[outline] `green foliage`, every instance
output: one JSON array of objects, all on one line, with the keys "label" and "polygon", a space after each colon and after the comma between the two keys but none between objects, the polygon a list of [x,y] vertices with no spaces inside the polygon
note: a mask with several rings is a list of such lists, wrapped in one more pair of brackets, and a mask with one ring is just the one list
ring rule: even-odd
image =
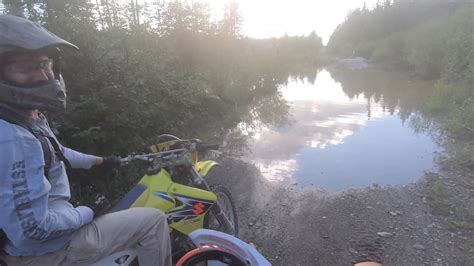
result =
[{"label": "green foliage", "polygon": [[407,65],[403,59],[405,56],[405,52],[406,40],[399,34],[395,34],[378,42],[373,51],[371,58],[378,62],[385,63],[389,62],[395,66],[400,67]]},{"label": "green foliage", "polygon": [[427,114],[435,117],[441,119],[444,131],[450,137],[461,142],[461,145],[457,145],[451,151],[454,163],[459,166],[474,169],[474,101],[472,85],[462,83],[448,84],[439,81],[436,86],[433,94],[428,100],[425,106]]},{"label": "green foliage", "polygon": [[468,87],[461,84],[452,84],[448,85],[440,81],[435,88],[434,92],[426,104],[427,111],[434,114],[443,115],[447,118],[447,122],[451,129],[458,136],[460,137],[464,131],[467,135],[474,133],[473,124],[474,126],[474,100],[472,96],[472,91]]},{"label": "green foliage", "polygon": [[[365,8],[361,9],[356,9],[350,12],[343,23],[339,25],[333,33],[328,44],[328,51],[339,56],[367,56],[368,59],[371,55],[366,52],[371,50],[363,47],[367,45],[373,47],[373,42],[377,42],[398,33],[402,33],[424,23],[428,20],[449,14],[460,8],[464,5],[461,1],[453,1],[445,0],[441,1],[421,0],[417,1],[407,0],[392,1],[394,2],[387,1],[383,5],[377,4],[371,11]],[[387,44],[391,45],[394,43],[388,42]],[[365,52],[363,55],[361,51]]]},{"label": "green foliage", "polygon": [[220,25],[220,29],[219,33],[223,35],[232,36],[241,36],[241,30],[242,18],[239,11],[239,7],[237,2],[236,1],[232,1],[228,3],[227,3],[225,12],[224,17],[221,22]]},{"label": "green foliage", "polygon": [[442,70],[443,59],[445,54],[443,44],[446,37],[446,31],[440,31],[440,21],[432,21],[432,23],[424,24],[421,26],[416,28],[409,33],[407,40],[409,49],[405,55],[406,60],[420,77],[432,79],[433,78],[439,78]]},{"label": "green foliage", "polygon": [[[22,15],[45,24],[51,31],[79,46],[79,51],[63,50],[62,72],[68,87],[68,108],[64,114],[49,114],[55,131],[63,144],[81,151],[98,155],[121,155],[142,151],[155,142],[158,134],[169,133],[185,138],[190,137],[219,142],[228,134],[235,134],[235,128],[240,122],[283,123],[287,118],[287,105],[278,92],[278,84],[285,83],[289,74],[301,76],[313,76],[322,46],[321,38],[314,33],[306,37],[287,37],[279,39],[255,40],[246,38],[240,33],[241,19],[236,2],[228,6],[221,21],[212,21],[208,7],[199,2],[187,4],[183,1],[162,1],[152,4],[138,4],[133,1],[128,4],[118,4],[118,1],[48,0],[27,4],[31,1],[10,1],[4,7],[4,12]],[[96,193],[106,193],[112,201],[125,193],[140,175],[138,168],[125,169],[117,178],[105,178],[99,171],[73,173],[80,178],[72,180],[74,201],[88,200]]]},{"label": "green foliage", "polygon": [[362,57],[366,58],[370,58],[374,52],[374,51],[377,47],[377,42],[367,42],[369,43],[361,44],[355,47],[354,53]]},{"label": "green foliage", "polygon": [[401,0],[377,6],[372,10],[356,10],[349,14],[345,22],[339,26],[333,34],[328,45],[328,50],[340,56],[363,56],[381,64],[410,72],[414,75],[425,79],[438,80],[431,97],[426,101],[424,113],[428,120],[435,119],[441,123],[443,135],[463,142],[466,147],[453,153],[454,161],[463,166],[474,167],[474,56],[473,22],[474,6],[473,2],[457,1],[413,1]]},{"label": "green foliage", "polygon": [[449,204],[448,195],[444,184],[439,180],[429,180],[430,183],[426,193],[427,195],[427,200],[431,208],[432,213],[438,215],[442,215],[446,216],[449,215],[450,208]]}]

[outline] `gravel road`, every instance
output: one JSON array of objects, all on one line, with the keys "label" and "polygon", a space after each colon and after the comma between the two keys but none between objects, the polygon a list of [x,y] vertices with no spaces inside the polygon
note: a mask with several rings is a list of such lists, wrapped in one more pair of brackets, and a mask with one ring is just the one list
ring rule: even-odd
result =
[{"label": "gravel road", "polygon": [[474,219],[474,194],[474,177],[458,173],[428,174],[417,183],[394,187],[373,187],[350,190],[335,194],[312,188],[301,188],[296,185],[271,183],[265,180],[254,166],[237,159],[225,158],[220,161],[221,166],[210,178],[211,183],[225,184],[232,192],[238,211],[240,223],[240,238],[255,245],[259,251],[275,265],[350,265],[354,258],[368,256],[382,259],[385,265],[474,265]]}]

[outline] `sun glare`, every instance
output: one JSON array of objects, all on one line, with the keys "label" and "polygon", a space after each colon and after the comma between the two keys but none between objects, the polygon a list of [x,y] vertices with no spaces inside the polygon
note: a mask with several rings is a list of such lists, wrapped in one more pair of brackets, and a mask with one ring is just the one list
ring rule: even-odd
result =
[{"label": "sun glare", "polygon": [[[367,7],[373,6],[377,0],[335,0],[331,1],[317,0],[238,0],[239,5],[243,20],[243,34],[255,38],[264,38],[285,36],[285,34],[292,35],[306,35],[313,31],[323,38],[323,43],[326,44],[331,34],[338,24],[342,23],[348,11],[353,9],[362,7],[365,1]],[[199,0],[209,4],[214,14],[222,14],[225,4],[233,0]]]},{"label": "sun glare", "polygon": [[[346,16],[349,11],[358,8],[363,8],[364,2],[369,9],[377,3],[377,0],[271,0],[180,0],[190,4],[199,2],[208,4],[212,15],[217,20],[222,18],[226,4],[237,1],[242,18],[242,34],[249,37],[258,39],[284,36],[286,33],[290,36],[300,35],[307,35],[313,31],[322,38],[323,44],[327,44],[330,37],[337,25],[343,22]],[[152,2],[152,0],[138,0],[138,4],[148,3]],[[128,0],[119,0],[119,2],[128,3]],[[163,1],[176,1],[174,0],[160,0]]]}]

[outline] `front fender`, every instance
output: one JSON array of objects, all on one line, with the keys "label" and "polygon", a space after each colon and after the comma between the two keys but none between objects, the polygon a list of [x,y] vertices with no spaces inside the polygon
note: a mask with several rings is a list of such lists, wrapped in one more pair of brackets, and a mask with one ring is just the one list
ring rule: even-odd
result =
[{"label": "front fender", "polygon": [[212,167],[220,165],[217,162],[210,160],[207,161],[198,161],[195,166],[199,174],[204,177],[206,176]]}]

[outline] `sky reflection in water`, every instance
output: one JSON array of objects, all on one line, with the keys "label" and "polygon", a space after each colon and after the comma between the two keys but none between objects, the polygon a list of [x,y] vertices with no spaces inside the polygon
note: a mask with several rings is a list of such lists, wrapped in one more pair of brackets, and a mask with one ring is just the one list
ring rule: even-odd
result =
[{"label": "sky reflection in water", "polygon": [[352,187],[365,187],[376,183],[381,185],[410,183],[414,181],[426,171],[434,171],[433,154],[439,149],[429,136],[415,132],[410,127],[402,123],[397,110],[392,114],[372,99],[367,99],[362,93],[351,100],[344,92],[340,84],[334,81],[329,72],[323,70],[318,74],[314,85],[306,81],[290,80],[287,86],[281,86],[282,95],[291,105],[292,124],[282,128],[262,128],[255,135],[251,144],[251,153],[247,157],[260,168],[264,177],[273,182],[297,183],[301,185],[313,185],[329,191],[339,191]]}]

